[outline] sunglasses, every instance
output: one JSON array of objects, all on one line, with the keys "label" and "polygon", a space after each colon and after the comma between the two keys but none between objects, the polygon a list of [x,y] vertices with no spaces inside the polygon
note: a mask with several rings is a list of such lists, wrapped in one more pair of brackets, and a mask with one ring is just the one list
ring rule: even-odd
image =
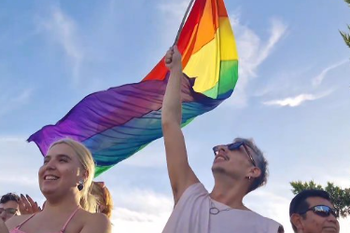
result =
[{"label": "sunglasses", "polygon": [[[256,167],[256,165],[255,161],[252,156],[247,147],[250,147],[243,142],[233,142],[235,143],[227,144],[226,146],[230,151],[237,150],[238,150],[242,145],[244,149],[252,164]],[[213,146],[213,151],[216,157],[217,154],[218,155],[220,148],[220,146],[215,146],[214,148]]]},{"label": "sunglasses", "polygon": [[316,215],[323,217],[327,217],[331,214],[336,218],[340,217],[339,216],[338,210],[334,209],[331,208],[331,207],[323,205],[316,205],[318,206],[314,206],[299,214],[304,214],[309,211],[313,211]]},{"label": "sunglasses", "polygon": [[15,215],[18,210],[14,208],[8,208],[6,209],[0,208],[0,213],[1,215],[4,211],[5,213],[5,214],[10,216]]}]

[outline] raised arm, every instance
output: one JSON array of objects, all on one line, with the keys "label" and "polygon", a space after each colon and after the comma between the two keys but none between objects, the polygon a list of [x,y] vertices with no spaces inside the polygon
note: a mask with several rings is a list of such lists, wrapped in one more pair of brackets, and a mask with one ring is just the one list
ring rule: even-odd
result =
[{"label": "raised arm", "polygon": [[2,219],[0,219],[0,233],[8,233],[9,232],[8,229]]},{"label": "raised arm", "polygon": [[[21,223],[29,217],[29,215],[20,215],[18,216],[14,216],[7,220],[5,224],[7,228],[7,229],[11,230],[15,228]],[[2,233],[1,230],[0,233]]]},{"label": "raised arm", "polygon": [[182,113],[181,88],[181,83],[183,77],[181,59],[181,55],[175,45],[174,47],[170,48],[165,57],[165,64],[170,71],[170,75],[162,105],[162,127],[164,138],[166,157],[169,176],[173,192],[175,203],[176,204],[185,190],[191,185],[199,181],[189,165],[187,155],[184,137],[181,128]]}]

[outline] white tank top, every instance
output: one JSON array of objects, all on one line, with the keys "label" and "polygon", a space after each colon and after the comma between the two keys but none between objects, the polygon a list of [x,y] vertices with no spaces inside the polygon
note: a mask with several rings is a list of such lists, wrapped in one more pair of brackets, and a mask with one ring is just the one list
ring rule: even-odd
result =
[{"label": "white tank top", "polygon": [[[224,204],[211,199],[208,192],[201,183],[196,183],[187,188],[176,205],[162,233],[277,233],[280,225],[278,222],[262,216],[252,211],[235,209],[232,209]],[[230,209],[227,211],[221,211],[216,215],[210,214],[209,209],[214,206],[220,210]]]}]

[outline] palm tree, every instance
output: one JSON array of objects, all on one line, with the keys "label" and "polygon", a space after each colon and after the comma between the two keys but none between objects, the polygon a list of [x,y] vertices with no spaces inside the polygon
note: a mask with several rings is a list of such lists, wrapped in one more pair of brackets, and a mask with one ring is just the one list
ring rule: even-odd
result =
[{"label": "palm tree", "polygon": [[[350,49],[350,34],[348,34],[344,32],[340,31],[340,33],[343,38],[345,42],[348,46]],[[350,0],[344,0],[348,5],[350,8]],[[347,25],[347,26],[350,32],[350,25]]]}]

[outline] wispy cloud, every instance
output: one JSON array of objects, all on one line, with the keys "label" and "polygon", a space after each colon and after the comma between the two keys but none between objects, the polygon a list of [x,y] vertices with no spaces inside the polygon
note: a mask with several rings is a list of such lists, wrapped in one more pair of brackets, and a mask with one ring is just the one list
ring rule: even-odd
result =
[{"label": "wispy cloud", "polygon": [[127,208],[133,211],[140,212],[148,213],[151,215],[158,215],[163,213],[167,213],[172,209],[173,203],[173,199],[163,194],[157,193],[152,190],[147,190],[135,188],[128,189],[130,190],[124,190],[123,192],[119,192],[122,190],[113,190],[113,194],[116,199],[118,199],[119,203],[118,207],[123,208]]},{"label": "wispy cloud", "polygon": [[335,69],[346,63],[350,63],[349,62],[348,60],[343,60],[341,61],[336,63],[329,66],[323,70],[322,70],[320,74],[319,74],[314,78],[312,80],[312,85],[315,87],[319,86],[322,82],[326,76],[330,71]]},{"label": "wispy cloud", "polygon": [[29,102],[33,92],[33,88],[30,88],[26,89],[16,90],[12,89],[4,90],[4,89],[0,91],[0,106],[1,104],[0,113],[0,117],[13,111],[20,108],[21,107]]},{"label": "wispy cloud", "polygon": [[271,54],[275,48],[277,44],[286,33],[287,31],[287,26],[281,21],[277,19],[273,19],[271,22],[270,33],[269,39],[267,41],[263,41],[252,29],[245,25],[240,22],[239,15],[231,15],[230,19],[232,23],[234,32],[235,32],[236,41],[240,59],[239,80],[235,89],[235,95],[232,99],[231,104],[240,107],[245,107],[247,100],[247,93],[246,89],[250,80],[257,77],[257,71],[259,67]]},{"label": "wispy cloud", "polygon": [[82,48],[79,43],[78,36],[77,27],[75,21],[67,15],[58,7],[53,7],[49,17],[44,19],[40,22],[40,26],[42,26],[49,35],[56,43],[60,44],[65,53],[68,58],[71,65],[74,80],[74,82],[78,84],[81,66],[84,59],[84,53]]},{"label": "wispy cloud", "polygon": [[0,183],[5,186],[10,186],[8,185],[14,184],[26,187],[37,187],[38,185],[37,177],[35,173],[34,173],[29,176],[25,176],[17,177],[13,176],[9,177],[3,177],[5,176],[0,177]]},{"label": "wispy cloud", "polygon": [[177,2],[173,3],[175,2],[160,4],[158,7],[160,10],[167,14],[169,14],[173,16],[178,20],[182,20],[182,18],[183,18],[190,1],[188,0],[182,0],[184,1]]},{"label": "wispy cloud", "polygon": [[39,167],[42,163],[42,157],[39,151],[34,144],[30,144],[26,142],[26,137],[22,136],[12,135],[1,135],[0,138],[1,158],[3,158],[1,162],[1,173],[3,174],[0,178],[0,195],[4,193],[10,192],[21,193],[26,193],[32,196],[36,201],[40,201],[42,199],[42,195],[38,192],[39,188],[38,189],[37,172]]},{"label": "wispy cloud", "polygon": [[180,0],[180,1],[164,3],[159,4],[157,8],[162,14],[162,27],[161,34],[162,40],[168,46],[170,46],[173,42],[175,38],[180,25],[185,13],[190,1],[188,0]]},{"label": "wispy cloud", "polygon": [[327,96],[332,93],[332,90],[328,90],[330,91],[324,92],[325,93],[314,95],[316,94],[302,94],[292,97],[286,97],[288,98],[274,100],[263,102],[264,105],[274,106],[287,107],[296,107],[307,101],[310,101],[319,99],[324,97]]},{"label": "wispy cloud", "polygon": [[[165,151],[162,149],[160,150],[159,148],[163,148],[164,144],[162,139],[154,142],[149,145],[134,155],[122,162],[125,164],[130,166],[139,167],[149,167],[153,168],[160,167],[166,167]],[[157,153],[154,152],[157,151]]]},{"label": "wispy cloud", "polygon": [[250,193],[246,199],[246,205],[254,211],[264,216],[272,219],[278,222],[283,225],[287,233],[291,233],[291,231],[287,231],[291,228],[290,227],[288,212],[289,204],[290,200],[284,196],[277,195],[274,191],[267,191],[263,188],[251,193]]},{"label": "wispy cloud", "polygon": [[162,194],[149,190],[133,189],[135,190],[113,190],[112,193],[114,199],[118,202],[116,208],[113,212],[113,217],[112,221],[114,224],[114,232],[122,232],[129,228],[129,232],[161,232],[172,210],[173,204],[172,198]]},{"label": "wispy cloud", "polygon": [[170,14],[174,16],[179,20],[180,20],[183,18],[184,14],[185,13],[190,1],[188,0],[184,0],[179,2],[173,3],[175,2],[160,4],[158,7],[159,9],[165,13],[166,13]]}]

